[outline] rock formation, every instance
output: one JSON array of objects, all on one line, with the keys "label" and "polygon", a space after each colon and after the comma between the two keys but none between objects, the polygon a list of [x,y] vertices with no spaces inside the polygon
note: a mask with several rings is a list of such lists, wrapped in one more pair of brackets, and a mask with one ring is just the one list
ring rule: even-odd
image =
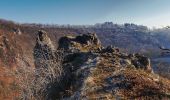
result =
[{"label": "rock formation", "polygon": [[51,40],[50,39],[47,35],[48,34],[44,31],[38,31],[37,35],[36,44],[34,49],[34,53],[35,65],[37,67],[43,67],[41,66],[46,67],[48,67],[48,63],[53,62],[51,63],[55,62],[55,57],[56,59],[55,54],[55,50]]},{"label": "rock formation", "polygon": [[93,51],[97,50],[101,48],[101,44],[95,33],[87,33],[89,34],[84,34],[76,37],[72,36],[68,36],[62,37],[59,41],[59,49],[62,49],[63,47],[64,50],[73,52],[76,51],[82,51],[84,52]]},{"label": "rock formation", "polygon": [[[95,34],[84,34],[79,36],[73,37],[68,36],[62,37],[59,41],[59,45],[58,50],[64,50],[65,56],[64,54],[64,59],[62,63],[62,67],[65,74],[62,79],[63,79],[62,84],[66,84],[62,88],[62,89],[57,91],[53,99],[66,99],[73,100],[90,99],[88,100],[97,99],[107,100],[110,99],[137,99],[156,98],[154,99],[160,98],[167,99],[169,95],[170,90],[170,86],[166,85],[170,82],[163,78],[158,77],[153,73],[151,73],[152,70],[150,64],[150,59],[142,55],[138,54],[127,54],[120,52],[118,48],[110,46],[103,48],[99,40]],[[47,63],[39,63],[41,62],[52,61],[56,61],[55,56],[56,51],[51,41],[47,35],[43,30],[38,32],[37,42],[34,51],[35,62],[36,66],[41,67],[41,65],[48,67]],[[56,88],[57,89],[60,87]]]},{"label": "rock formation", "polygon": [[[62,91],[64,83],[62,85],[64,74],[63,68],[61,64],[62,64],[62,52],[59,51],[55,49],[55,47],[49,37],[48,37],[46,32],[42,30],[39,30],[37,34],[36,44],[34,48],[34,54],[33,52],[34,58],[36,76],[35,85],[40,86],[46,89],[39,88],[41,89],[35,92],[39,92],[43,94],[46,93],[47,97],[45,98],[50,99],[58,93],[58,91]],[[36,84],[37,83],[39,84]]]},{"label": "rock formation", "polygon": [[45,75],[50,74],[56,74],[51,77],[54,77],[60,80],[60,78],[63,73],[63,68],[61,66],[61,62],[62,64],[61,60],[62,60],[61,56],[57,50],[56,52],[54,45],[53,46],[52,42],[45,31],[39,30],[41,31],[38,31],[37,35],[36,44],[34,48],[34,55],[33,53],[34,57],[35,65],[37,73],[38,74],[42,75],[47,74]]},{"label": "rock formation", "polygon": [[132,55],[129,56],[133,65],[138,69],[143,69],[151,72],[152,70],[150,63],[150,59],[149,58],[142,55],[136,54],[134,55],[130,56]]},{"label": "rock formation", "polygon": [[130,64],[133,66],[135,67],[133,68],[140,69],[150,72],[153,72],[150,64],[151,63],[149,58],[143,55],[141,55],[137,53],[135,54],[131,54],[127,55],[121,54],[122,59],[122,63],[125,63],[125,65],[129,65]]}]

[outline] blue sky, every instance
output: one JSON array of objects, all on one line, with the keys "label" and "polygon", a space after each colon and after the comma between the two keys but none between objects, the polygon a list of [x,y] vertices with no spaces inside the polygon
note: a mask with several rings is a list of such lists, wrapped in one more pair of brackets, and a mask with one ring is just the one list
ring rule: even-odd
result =
[{"label": "blue sky", "polygon": [[0,18],[4,19],[11,20],[22,23],[34,23],[55,24],[71,24],[75,25],[80,24],[90,24],[101,23],[107,21],[111,21],[115,23],[133,23],[146,25],[150,27],[154,26],[159,27],[170,25],[170,0],[1,0],[0,3]]}]

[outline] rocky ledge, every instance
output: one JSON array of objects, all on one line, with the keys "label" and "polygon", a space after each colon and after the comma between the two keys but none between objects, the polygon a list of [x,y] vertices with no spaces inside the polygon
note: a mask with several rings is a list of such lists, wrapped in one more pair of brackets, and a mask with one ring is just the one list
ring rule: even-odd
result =
[{"label": "rocky ledge", "polygon": [[[113,47],[111,46],[104,48],[101,44],[96,34],[92,33],[75,36],[68,36],[62,37],[59,41],[59,46],[57,50],[56,50],[46,32],[40,30],[37,36],[37,41],[34,52],[35,60],[37,66],[41,66],[41,63],[37,64],[36,62],[45,61],[47,66],[47,60],[52,60],[55,64],[56,58],[55,54],[59,50],[63,50],[64,53],[62,63],[62,70],[64,74],[61,80],[62,84],[65,84],[59,92],[59,90],[55,93],[53,93],[52,99],[58,99],[79,100],[83,99],[92,100],[98,100],[127,99],[166,99],[170,98],[170,81],[155,74],[152,70],[150,63],[150,59],[142,55],[138,54],[128,54],[120,52],[119,48]],[[37,50],[42,50],[42,48],[45,48],[44,53],[42,54],[51,55],[50,58],[45,56],[40,56],[41,54],[36,55]]]}]

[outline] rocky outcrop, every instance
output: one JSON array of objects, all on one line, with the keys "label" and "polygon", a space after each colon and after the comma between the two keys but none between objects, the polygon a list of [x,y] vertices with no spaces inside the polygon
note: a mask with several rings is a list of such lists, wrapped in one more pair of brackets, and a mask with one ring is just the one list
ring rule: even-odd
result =
[{"label": "rocky outcrop", "polygon": [[[72,81],[70,85],[71,85],[72,88],[70,89],[71,93],[68,93],[68,96],[63,98],[66,99],[76,100],[87,99],[99,99],[106,100],[111,99],[109,100],[120,99],[144,99],[148,98],[151,99],[155,98],[156,99],[162,96],[161,98],[166,99],[168,98],[168,93],[163,91],[170,89],[170,87],[165,87],[168,85],[167,84],[164,79],[157,76],[153,73],[150,73],[150,63],[149,58],[146,57],[138,54],[130,54],[130,55],[122,53],[117,49],[119,48],[114,48],[110,46],[101,50],[100,52],[93,52],[83,53],[79,52],[78,55],[76,51],[76,53],[72,53],[72,55],[67,62],[63,63],[68,67],[70,66],[72,70],[70,71],[71,73],[71,77]],[[154,95],[149,95],[150,93]],[[161,95],[163,94],[164,96]]]},{"label": "rocky outcrop", "polygon": [[152,69],[150,63],[150,59],[147,57],[139,54],[135,54],[133,55],[129,55],[129,60],[130,58],[131,62],[135,67],[135,68],[139,69],[148,70],[146,71],[152,72]]},{"label": "rocky outcrop", "polygon": [[[170,88],[165,81],[161,80],[167,80],[162,78],[158,77],[153,73],[151,73],[152,70],[150,64],[150,59],[142,55],[138,54],[128,54],[122,53],[119,49],[115,47],[109,46],[105,48],[102,47],[99,40],[95,34],[87,34],[74,37],[67,36],[60,38],[58,50],[64,50],[64,58],[62,64],[63,73],[65,73],[63,76],[61,81],[64,86],[59,85],[56,82],[53,86],[58,85],[58,88],[52,88],[57,90],[53,99],[68,99],[73,100],[90,99],[88,100],[95,99],[102,99],[106,100],[111,99],[136,99],[155,98],[159,98],[163,93],[163,98],[166,99],[168,95],[165,91],[169,91]],[[50,67],[47,62],[53,62],[57,61],[56,58],[56,52],[55,48],[52,43],[46,32],[42,31],[39,31],[37,37],[37,42],[34,51],[35,63],[37,67],[46,67],[46,68]],[[150,96],[148,93],[155,94]],[[52,63],[52,66],[55,66],[55,63]]]},{"label": "rocky outcrop", "polygon": [[143,55],[141,55],[137,53],[136,54],[132,54],[126,55],[128,54],[124,55],[126,54],[121,54],[120,58],[122,58],[121,63],[122,64],[128,66],[130,65],[135,68],[138,69],[144,70],[148,72],[154,72],[152,70],[151,63],[149,58]]},{"label": "rocky outcrop", "polygon": [[[74,46],[70,43],[74,41],[73,45],[77,43],[82,45],[84,44],[89,45],[93,44],[93,48],[97,47],[97,46],[92,43],[94,42],[87,42],[88,38],[86,41],[77,39],[77,37],[79,38],[83,36],[82,34],[81,36],[73,37],[66,38],[65,36],[63,40],[60,40],[59,44],[59,48],[63,48],[67,51],[72,50],[72,52],[65,56],[64,65],[66,68],[70,68],[71,83],[70,84],[71,90],[70,88],[71,93],[68,93],[66,97],[63,98],[68,99],[119,99],[123,99],[123,98],[127,99],[131,98],[135,99],[154,98],[159,98],[160,94],[162,93],[166,95],[162,97],[166,99],[167,94],[162,92],[167,89],[166,88],[166,83],[164,83],[163,87],[158,89],[159,90],[153,90],[160,86],[161,81],[152,73],[151,74],[152,70],[150,63],[150,59],[149,58],[139,54],[126,54],[121,52],[118,48],[110,46],[104,48],[101,46],[96,50],[89,48],[85,53],[82,46],[80,49],[78,46]],[[154,93],[157,95],[147,95],[148,90],[150,93]],[[60,43],[67,43],[64,45],[60,45]],[[139,84],[140,88],[135,85]],[[72,49],[74,48],[78,49],[76,50],[78,51]],[[67,41],[68,42],[64,42],[64,39]],[[96,44],[100,43],[101,42],[97,42]],[[141,94],[145,94],[146,95],[141,95]],[[146,83],[142,83],[142,81],[144,82]],[[148,88],[149,90],[145,89]],[[140,89],[142,88],[143,90]],[[138,93],[140,94],[135,94]]]},{"label": "rocky outcrop", "polygon": [[[62,67],[63,55],[62,51],[56,50],[56,49],[51,40],[48,36],[46,32],[42,30],[41,30],[37,32],[36,44],[34,48],[34,54],[33,52],[34,57],[35,69],[35,76],[36,74],[35,81],[35,86],[41,86],[40,90],[34,92],[40,92],[40,94],[48,95],[45,98],[50,100],[55,97],[58,96],[59,93],[64,91],[65,87],[66,87],[65,84],[67,84],[67,79],[64,72],[64,68]],[[36,84],[37,83],[39,84]],[[47,94],[44,94],[45,93]]]},{"label": "rocky outcrop", "polygon": [[101,49],[100,53],[112,53],[116,55],[119,55],[120,60],[121,58],[120,63],[120,65],[124,66],[128,66],[130,65],[137,69],[141,69],[149,72],[152,72],[151,64],[149,63],[151,63],[149,58],[143,55],[137,53],[135,54],[125,54],[120,52],[119,48],[114,47],[110,46],[107,47],[102,49]]},{"label": "rocky outcrop", "polygon": [[84,52],[93,51],[97,50],[101,48],[101,44],[95,33],[87,33],[89,34],[84,34],[79,36],[73,37],[75,36],[68,36],[62,37],[59,41],[59,49],[63,49],[67,51],[73,52],[77,51],[77,52],[81,51]]},{"label": "rocky outcrop", "polygon": [[49,37],[48,37],[46,32],[41,30],[39,31],[38,31],[37,35],[36,44],[34,48],[34,54],[33,52],[34,57],[34,61],[36,70],[36,76],[37,80],[42,78],[42,79],[47,81],[43,83],[50,84],[52,82],[60,82],[62,77],[63,77],[63,69],[61,63],[62,65],[62,53],[56,50]]},{"label": "rocky outcrop", "polygon": [[52,42],[49,37],[48,37],[46,32],[44,31],[38,31],[37,35],[36,44],[34,48],[34,52],[35,66],[38,67],[47,67],[52,64],[49,63],[54,63],[54,65],[56,61],[54,60],[58,60],[56,58],[55,52],[56,52],[53,44],[52,43]]}]

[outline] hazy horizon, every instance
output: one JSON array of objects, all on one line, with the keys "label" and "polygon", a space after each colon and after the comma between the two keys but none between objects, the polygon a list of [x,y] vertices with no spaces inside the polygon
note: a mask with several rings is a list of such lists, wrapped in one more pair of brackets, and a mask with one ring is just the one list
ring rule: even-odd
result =
[{"label": "hazy horizon", "polygon": [[140,0],[142,1],[136,0],[92,0],[88,0],[84,1],[80,0],[72,0],[68,1],[64,0],[52,0],[48,1],[44,0],[12,0],[14,1],[8,0],[2,0],[0,4],[0,18],[3,19],[15,21],[21,23],[32,23],[53,24],[58,24],[63,25],[61,24],[80,25],[92,25],[97,23],[110,22],[116,23],[119,24],[127,23],[131,23],[148,26],[149,27],[161,27],[165,26],[170,25],[170,14],[168,13],[170,8],[169,4],[170,2],[169,0]]}]

